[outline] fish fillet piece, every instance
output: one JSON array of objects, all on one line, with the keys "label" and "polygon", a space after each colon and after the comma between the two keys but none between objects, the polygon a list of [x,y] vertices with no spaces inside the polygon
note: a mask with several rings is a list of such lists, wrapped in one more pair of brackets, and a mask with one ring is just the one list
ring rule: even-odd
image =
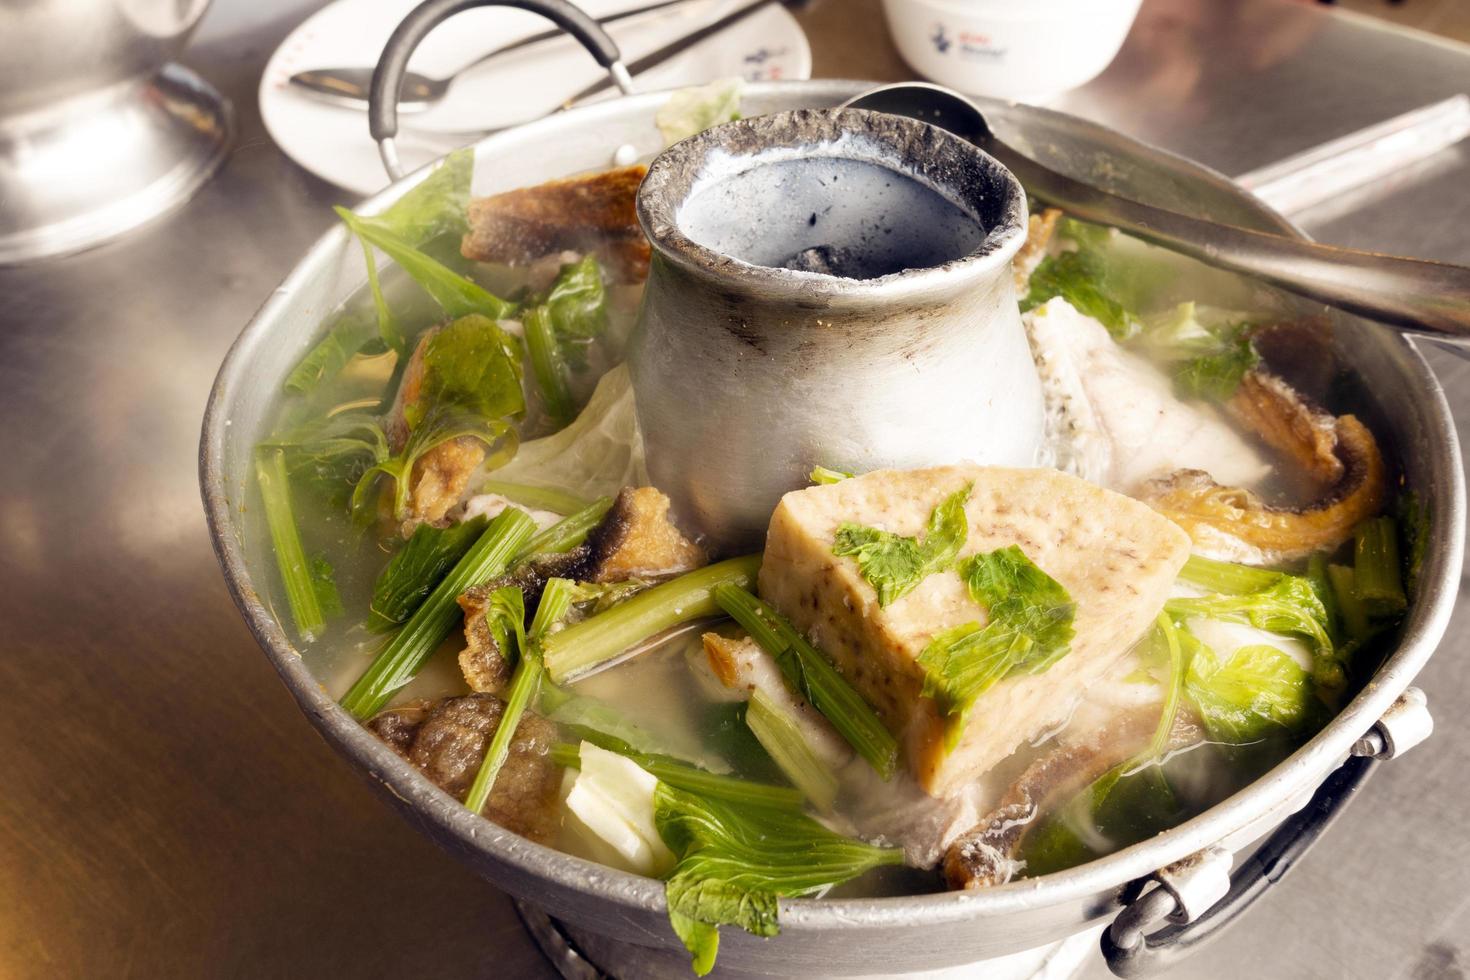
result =
[{"label": "fish fillet piece", "polygon": [[565,250],[597,253],[619,279],[637,281],[646,275],[650,248],[640,229],[635,212],[636,193],[646,171],[642,164],[593,174],[567,178],[471,201],[468,210],[469,231],[462,239],[461,252],[468,259],[520,265],[529,264],[543,256]]},{"label": "fish fillet piece", "polygon": [[[1148,629],[1189,553],[1189,538],[1177,526],[1142,503],[1054,470],[958,466],[880,472],[786,494],[772,515],[758,590],[831,658],[845,677],[868,699],[903,746],[909,768],[921,787],[933,797],[949,797],[1013,752],[1020,743],[1064,720],[1078,699]],[[862,578],[855,559],[833,555],[834,532],[846,520],[904,535],[921,535],[933,507],[968,483],[974,485],[965,510],[970,529],[960,557],[1013,545],[1066,588],[1077,607],[1072,651],[1042,674],[1007,677],[979,697],[953,750],[945,749],[945,720],[934,700],[922,695],[923,672],[917,660],[931,639],[946,629],[987,618],[954,570],[932,574],[905,596],[881,608],[874,588]]]},{"label": "fish fillet piece", "polygon": [[1082,478],[1129,494],[1146,481],[1182,469],[1202,470],[1228,485],[1254,487],[1272,471],[1268,462],[1228,422],[1206,405],[1177,398],[1170,377],[1143,357],[1119,346],[1100,322],[1081,313],[1059,296],[1023,315],[1041,381],[1046,407],[1044,462]]}]

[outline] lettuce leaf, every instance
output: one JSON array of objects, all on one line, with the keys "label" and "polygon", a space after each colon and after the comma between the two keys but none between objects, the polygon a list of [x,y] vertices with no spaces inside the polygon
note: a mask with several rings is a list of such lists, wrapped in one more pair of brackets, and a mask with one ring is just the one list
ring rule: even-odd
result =
[{"label": "lettuce leaf", "polygon": [[516,456],[496,473],[496,479],[560,491],[580,497],[615,496],[624,486],[639,486],[647,483],[642,442],[637,428],[634,399],[627,367],[621,364],[604,374],[588,403],[572,423],[552,435],[523,444]]},{"label": "lettuce leaf", "polygon": [[887,531],[846,522],[839,525],[834,538],[833,555],[856,558],[861,576],[877,591],[880,606],[886,606],[912,591],[923,579],[951,566],[969,532],[964,506],[971,492],[970,484],[944,499],[931,513],[923,542]]},{"label": "lettuce leaf", "polygon": [[740,118],[740,98],[744,83],[740,77],[715,80],[703,86],[690,87],[675,91],[658,111],[655,120],[667,147],[715,125]]},{"label": "lettuce leaf", "polygon": [[1185,689],[1212,739],[1235,744],[1256,741],[1273,734],[1291,734],[1299,731],[1310,716],[1314,698],[1310,674],[1286,653],[1269,645],[1253,645],[1240,648],[1222,662],[1210,647],[1198,644],[1189,663],[1185,678]]}]

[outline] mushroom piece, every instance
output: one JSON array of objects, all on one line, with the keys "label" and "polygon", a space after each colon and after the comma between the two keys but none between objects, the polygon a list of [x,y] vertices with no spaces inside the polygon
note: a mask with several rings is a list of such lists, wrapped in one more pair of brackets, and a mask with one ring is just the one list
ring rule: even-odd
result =
[{"label": "mushroom piece", "polygon": [[1228,405],[1231,414],[1298,467],[1323,495],[1315,502],[1301,509],[1271,505],[1244,488],[1222,486],[1201,470],[1183,470],[1146,483],[1139,497],[1185,529],[1201,554],[1219,559],[1265,564],[1303,558],[1317,551],[1334,549],[1350,537],[1354,526],[1381,511],[1387,491],[1386,465],[1374,436],[1354,415],[1335,417],[1310,405],[1282,379],[1259,368],[1247,375]]},{"label": "mushroom piece", "polygon": [[[463,802],[483,762],[485,752],[503,717],[505,705],[499,698],[482,693],[433,701],[419,701],[386,710],[370,720],[366,726],[446,792]],[[484,810],[484,816],[505,828],[539,843],[550,843],[559,827],[557,803],[562,770],[551,759],[550,752],[558,737],[555,724],[528,712],[522,716],[511,742],[510,752]]]}]

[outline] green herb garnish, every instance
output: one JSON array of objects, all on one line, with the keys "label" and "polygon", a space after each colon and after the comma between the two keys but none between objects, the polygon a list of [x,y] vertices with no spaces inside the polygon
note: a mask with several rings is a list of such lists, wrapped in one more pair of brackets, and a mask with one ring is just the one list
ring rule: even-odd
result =
[{"label": "green herb garnish", "polygon": [[936,635],[917,660],[925,672],[923,694],[935,699],[950,720],[947,739],[952,747],[962,729],[965,716],[981,694],[1010,673],[1041,673],[1070,651],[1076,606],[1064,587],[1034,564],[1016,545],[969,557],[958,569],[974,601],[987,609],[988,622],[964,624]]},{"label": "green herb garnish", "polygon": [[1029,311],[1059,295],[1079,312],[1102,323],[1117,341],[1127,340],[1139,331],[1139,323],[1106,288],[1105,267],[1099,256],[1090,248],[1080,248],[1074,251],[1066,251],[1043,259],[1031,274],[1028,292],[1021,302],[1022,311]]},{"label": "green herb garnish", "polygon": [[834,556],[856,558],[861,576],[877,591],[880,606],[886,606],[912,591],[924,578],[948,568],[954,561],[968,534],[968,524],[964,508],[973,487],[968,485],[947,497],[931,512],[923,541],[880,529],[844,522],[837,528],[833,548]]}]

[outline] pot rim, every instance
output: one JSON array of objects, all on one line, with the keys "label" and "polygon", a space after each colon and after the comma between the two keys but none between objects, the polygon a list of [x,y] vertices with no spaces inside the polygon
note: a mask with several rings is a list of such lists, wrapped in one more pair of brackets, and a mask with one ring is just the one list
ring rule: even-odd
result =
[{"label": "pot rim", "polygon": [[[1382,340],[1398,350],[1419,389],[1436,454],[1434,475],[1443,491],[1430,500],[1431,542],[1421,570],[1421,593],[1404,625],[1400,643],[1358,695],[1314,738],[1260,778],[1202,814],[1155,837],[1066,871],[973,892],[940,892],[900,897],[780,900],[782,932],[941,925],[1047,907],[1113,890],[1237,833],[1267,815],[1284,816],[1305,802],[1319,777],[1345,760],[1353,743],[1374,725],[1431,656],[1453,610],[1465,536],[1465,491],[1458,440],[1442,387],[1416,347],[1404,336],[1395,334]],[[234,507],[225,480],[223,454],[236,392],[259,381],[250,375],[257,350],[275,342],[272,326],[294,306],[294,295],[318,265],[335,260],[350,241],[340,224],[320,237],[230,347],[213,385],[203,422],[199,464],[202,497],[213,544],[231,594],[249,628],[305,714],[326,739],[390,793],[412,805],[418,816],[454,839],[457,850],[480,853],[522,873],[618,906],[661,915],[666,912],[662,881],[620,871],[534,843],[469,812],[381,742],[326,694],[254,588],[241,545],[233,532]],[[558,132],[570,120],[589,120],[643,110],[650,116],[669,94],[654,91],[571,110],[474,143],[477,156],[508,136]],[[1025,112],[1065,120],[1067,125],[1113,140],[1123,139],[1234,195],[1247,194],[1218,172],[1090,122],[1048,109],[1026,106]],[[768,82],[747,86],[750,95],[828,97],[835,104],[873,85],[851,79],[809,82]],[[427,166],[387,187],[359,207],[369,215],[386,207],[428,175]],[[1288,234],[1307,237],[1281,215],[1253,199],[1263,221]]]},{"label": "pot rim", "polygon": [[[732,286],[744,286],[764,298],[819,299],[828,305],[847,308],[950,295],[967,289],[1006,266],[1025,241],[1027,209],[1025,192],[1013,174],[992,156],[967,141],[923,121],[857,109],[835,108],[822,110],[802,109],[744,118],[714,126],[665,148],[651,163],[637,194],[636,209],[640,226],[658,256],[694,274]],[[853,279],[815,272],[762,266],[725,254],[690,238],[680,225],[681,210],[699,195],[708,170],[722,155],[744,162],[716,178],[722,180],[786,158],[784,152],[815,143],[830,150],[811,157],[868,162],[926,185],[985,225],[985,238],[973,251],[937,266],[906,269],[873,279]],[[864,157],[857,149],[864,142],[876,151]],[[928,156],[905,153],[911,148]]]}]

